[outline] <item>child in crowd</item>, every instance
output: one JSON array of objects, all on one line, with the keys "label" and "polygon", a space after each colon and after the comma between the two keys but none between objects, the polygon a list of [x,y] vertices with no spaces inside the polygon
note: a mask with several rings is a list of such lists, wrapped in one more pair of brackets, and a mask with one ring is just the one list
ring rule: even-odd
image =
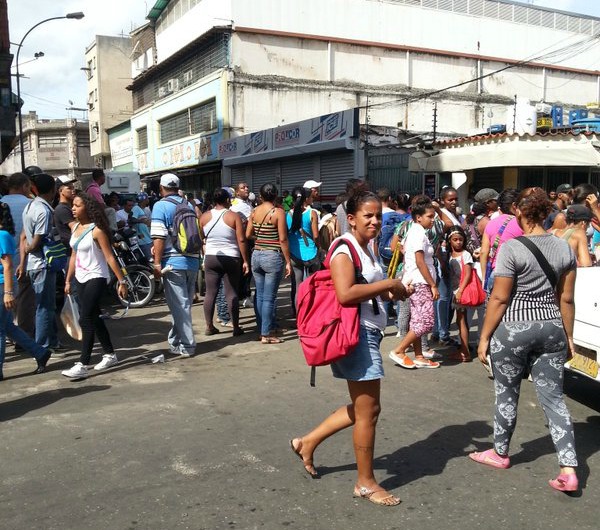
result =
[{"label": "child in crowd", "polygon": [[466,286],[470,283],[472,274],[476,274],[473,268],[473,259],[469,251],[465,250],[466,240],[466,235],[463,229],[459,226],[454,226],[446,233],[446,240],[449,250],[449,265],[451,289],[454,294],[453,299],[453,307],[456,312],[457,325],[459,330],[460,342],[460,349],[448,358],[464,362],[471,362],[472,360],[469,350],[469,332],[466,311],[467,307],[461,304],[461,296]]},{"label": "child in crowd", "polygon": [[[408,231],[404,244],[404,257],[403,282],[405,286],[413,285],[414,293],[410,298],[410,323],[409,330],[400,343],[389,355],[393,362],[404,368],[412,369],[417,368],[438,368],[440,364],[423,356],[421,336],[432,331],[434,324],[434,311],[433,302],[439,298],[439,292],[436,285],[436,273],[433,259],[435,251],[425,231],[433,227],[435,216],[434,205],[428,200],[420,200],[418,196],[413,202],[411,214],[414,222]],[[415,360],[411,360],[406,354],[407,348],[412,344],[414,350]]]}]

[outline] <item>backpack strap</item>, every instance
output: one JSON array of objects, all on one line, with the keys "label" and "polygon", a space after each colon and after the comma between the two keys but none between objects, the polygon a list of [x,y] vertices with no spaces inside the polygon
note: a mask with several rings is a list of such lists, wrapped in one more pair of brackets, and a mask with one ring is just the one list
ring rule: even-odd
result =
[{"label": "backpack strap", "polygon": [[528,238],[524,236],[521,236],[514,239],[518,241],[530,250],[530,251],[534,256],[545,274],[553,290],[555,290],[557,285],[558,281],[556,274],[554,270],[550,264],[544,256],[539,248]]},{"label": "backpack strap", "polygon": [[488,259],[492,259],[495,255],[499,245],[501,237],[506,228],[509,223],[515,216],[508,216],[500,228],[494,240],[494,242],[490,250],[490,254]]},{"label": "backpack strap", "polygon": [[[355,270],[356,283],[364,284],[368,283],[362,274],[362,264],[359,256],[353,244],[344,237],[340,237],[332,244],[325,259],[324,264],[325,268],[329,268],[332,255],[340,245],[346,245],[349,249]],[[371,301],[373,308],[374,315],[379,315],[380,313],[379,307],[375,298],[372,298]]]}]

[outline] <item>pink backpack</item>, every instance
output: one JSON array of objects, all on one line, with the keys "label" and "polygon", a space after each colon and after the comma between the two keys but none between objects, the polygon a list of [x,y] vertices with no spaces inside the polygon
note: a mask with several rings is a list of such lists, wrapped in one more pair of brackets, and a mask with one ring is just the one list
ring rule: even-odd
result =
[{"label": "pink backpack", "polygon": [[307,364],[312,367],[311,374],[311,386],[315,386],[315,367],[330,364],[351,352],[359,344],[359,330],[360,326],[359,309],[359,304],[348,306],[342,306],[337,298],[334,285],[329,267],[332,254],[341,245],[348,245],[357,276],[357,281],[363,281],[361,271],[361,262],[353,243],[342,237],[335,240],[330,247],[324,262],[325,269],[318,271],[310,276],[299,285],[297,297],[297,329],[301,345]]}]

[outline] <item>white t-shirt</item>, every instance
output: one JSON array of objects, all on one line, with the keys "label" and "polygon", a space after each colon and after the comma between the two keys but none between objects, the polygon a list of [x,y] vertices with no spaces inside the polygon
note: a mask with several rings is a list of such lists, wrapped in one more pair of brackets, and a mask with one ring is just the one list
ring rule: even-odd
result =
[{"label": "white t-shirt", "polygon": [[[77,242],[75,266],[75,277],[79,283],[84,283],[91,279],[100,278],[105,278],[108,282],[109,276],[109,270],[107,262],[100,247],[93,238],[93,230],[89,230],[83,237],[72,235],[70,242],[71,248]],[[74,231],[78,226],[76,224]]]},{"label": "white t-shirt", "polygon": [[[351,233],[346,233],[343,237],[349,241],[354,247],[361,261],[362,275],[368,283],[373,283],[385,279],[385,276],[381,267],[370,247],[367,255],[355,238]],[[379,315],[375,314],[371,299],[361,303],[360,312],[360,324],[367,327],[377,329],[381,331],[385,330],[387,322],[387,315],[384,303],[379,296],[376,299],[379,309]],[[336,249],[332,256],[332,261],[339,254],[345,254],[351,258],[350,250],[345,244]]]},{"label": "white t-shirt", "polygon": [[129,228],[128,217],[129,219],[129,214],[123,209],[116,211],[116,216],[117,222],[123,222],[125,223],[123,228]]},{"label": "white t-shirt", "polygon": [[424,255],[425,263],[433,280],[437,278],[433,260],[434,254],[434,248],[430,242],[425,230],[421,225],[415,222],[411,226],[407,233],[404,243],[404,267],[402,280],[405,285],[416,284],[427,284],[416,264],[416,252],[423,251]]}]

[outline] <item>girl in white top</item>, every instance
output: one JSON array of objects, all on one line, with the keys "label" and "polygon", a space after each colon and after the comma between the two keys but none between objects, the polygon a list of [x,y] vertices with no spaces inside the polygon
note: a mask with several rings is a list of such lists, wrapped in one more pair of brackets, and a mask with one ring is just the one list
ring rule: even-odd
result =
[{"label": "girl in white top", "polygon": [[62,371],[62,375],[75,379],[80,379],[88,376],[87,366],[90,361],[96,333],[103,349],[103,360],[94,366],[94,370],[103,370],[118,363],[104,320],[100,318],[100,299],[105,292],[109,276],[108,266],[112,269],[118,281],[118,293],[123,298],[127,298],[127,284],[111,250],[110,232],[106,216],[94,199],[84,193],[79,193],[73,200],[72,213],[77,222],[73,229],[70,244],[73,250],[70,260],[65,283],[65,294],[71,294],[71,281],[75,275],[77,282],[77,295],[79,306],[82,335],[82,350],[80,360],[70,369]]},{"label": "girl in white top", "polygon": [[224,283],[225,295],[233,326],[233,335],[238,336],[244,332],[239,325],[239,293],[242,276],[249,274],[248,252],[245,234],[241,217],[238,213],[229,211],[231,204],[231,196],[228,190],[224,188],[217,188],[213,194],[213,200],[215,207],[201,216],[200,223],[204,241],[204,267],[206,290],[204,301],[204,311],[206,326],[205,335],[213,335],[221,331],[213,325],[213,319],[217,293],[222,280]]},{"label": "girl in white top", "polygon": [[[386,278],[369,245],[381,228],[381,202],[375,194],[368,192],[361,192],[352,196],[347,203],[347,221],[351,232],[342,236],[356,249],[361,261],[363,276],[368,283],[356,282],[355,268],[346,245],[340,247],[332,256],[330,267],[337,298],[342,305],[361,304],[360,337],[358,346],[349,354],[332,364],[332,370],[335,377],[346,379],[352,402],[339,408],[309,433],[290,441],[291,449],[302,461],[306,472],[314,478],[318,478],[318,472],[313,464],[313,453],[323,441],[340,430],[353,426],[353,438],[357,468],[357,479],[354,489],[354,496],[366,499],[378,505],[395,506],[401,501],[378,484],[374,475],[373,464],[375,429],[380,409],[380,381],[383,376],[382,358],[379,348],[386,322],[384,305],[381,299],[388,301],[406,297],[408,293],[401,281]],[[377,300],[379,311],[374,311],[371,300]]]}]

